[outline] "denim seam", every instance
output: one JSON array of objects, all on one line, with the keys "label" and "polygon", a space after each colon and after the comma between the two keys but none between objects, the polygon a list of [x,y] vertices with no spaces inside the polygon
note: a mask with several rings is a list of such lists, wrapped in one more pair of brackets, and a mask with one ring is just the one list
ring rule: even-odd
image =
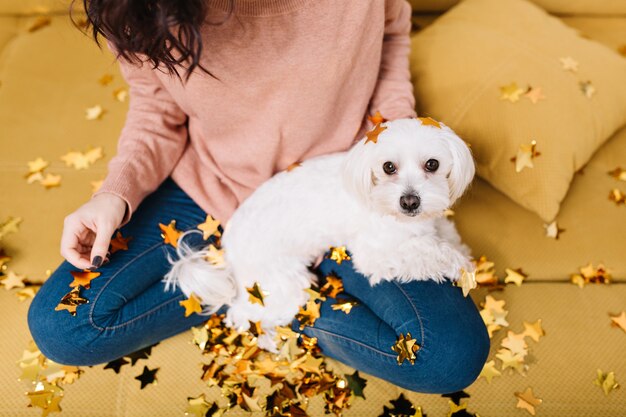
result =
[{"label": "denim seam", "polygon": [[420,326],[421,340],[422,344],[421,345],[419,350],[418,348],[417,354],[419,354],[426,344],[425,341],[425,335],[423,322],[420,314],[417,308],[409,296],[399,283],[395,281],[392,281],[395,286],[401,291],[411,306],[414,312],[418,319]]},{"label": "denim seam", "polygon": [[100,331],[107,330],[114,330],[128,325],[139,319],[151,314],[162,307],[183,297],[179,296],[169,300],[134,318],[116,326],[102,327],[96,324],[93,318],[93,312],[100,296],[107,286],[123,271],[134,262],[153,250],[164,246],[164,242],[160,242],[145,250],[145,251],[136,256],[115,272],[101,289],[96,296],[89,312],[89,319],[91,326]]},{"label": "denim seam", "polygon": [[312,327],[308,327],[313,330],[318,331],[326,334],[361,346],[367,349],[386,357],[392,358],[396,358],[396,355],[390,354],[382,351],[378,349],[365,344],[358,341],[333,332],[328,331],[320,328]]}]

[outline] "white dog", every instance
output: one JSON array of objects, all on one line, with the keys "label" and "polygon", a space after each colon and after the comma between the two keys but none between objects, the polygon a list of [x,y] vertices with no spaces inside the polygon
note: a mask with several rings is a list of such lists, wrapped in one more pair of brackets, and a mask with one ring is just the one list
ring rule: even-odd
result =
[{"label": "white dog", "polygon": [[[180,239],[178,247],[179,258],[165,278],[166,290],[177,283],[188,298],[193,292],[205,307],[205,313],[212,313],[224,304],[228,306],[226,324],[240,330],[247,330],[250,322],[260,321],[265,335],[259,338],[259,346],[273,351],[275,327],[289,324],[309,296],[304,290],[317,280],[307,267],[332,246],[346,246],[356,270],[368,277],[372,285],[384,280],[458,280],[461,268],[473,270],[467,247],[463,244],[452,222],[445,218],[444,213],[463,193],[473,179],[475,168],[469,148],[450,128],[430,119],[403,119],[383,123],[358,142],[347,152],[320,156],[307,160],[291,171],[280,172],[263,184],[241,204],[227,224],[221,240],[226,264],[216,267],[205,260],[209,250],[192,250]],[[250,302],[246,288],[256,284],[265,292],[264,305]]]}]

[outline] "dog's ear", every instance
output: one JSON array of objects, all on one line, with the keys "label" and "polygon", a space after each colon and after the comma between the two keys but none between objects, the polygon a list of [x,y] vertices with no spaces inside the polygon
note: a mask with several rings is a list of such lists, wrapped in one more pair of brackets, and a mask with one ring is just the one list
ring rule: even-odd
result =
[{"label": "dog's ear", "polygon": [[450,193],[450,199],[452,203],[462,196],[472,181],[475,173],[475,166],[473,157],[469,148],[466,143],[449,128],[443,127],[446,131],[445,138],[452,156],[451,170],[448,176],[448,181]]},{"label": "dog's ear", "polygon": [[369,196],[373,185],[371,171],[369,150],[366,146],[373,146],[373,144],[368,144],[363,140],[358,140],[347,153],[342,166],[342,178],[344,185],[348,191],[365,202],[369,201]]}]

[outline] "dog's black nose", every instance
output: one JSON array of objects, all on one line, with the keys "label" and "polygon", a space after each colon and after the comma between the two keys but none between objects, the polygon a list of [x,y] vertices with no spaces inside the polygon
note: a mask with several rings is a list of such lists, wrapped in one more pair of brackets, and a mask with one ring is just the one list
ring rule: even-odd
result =
[{"label": "dog's black nose", "polygon": [[412,194],[408,194],[400,197],[400,204],[401,208],[407,211],[416,211],[420,204],[420,198],[418,195]]}]

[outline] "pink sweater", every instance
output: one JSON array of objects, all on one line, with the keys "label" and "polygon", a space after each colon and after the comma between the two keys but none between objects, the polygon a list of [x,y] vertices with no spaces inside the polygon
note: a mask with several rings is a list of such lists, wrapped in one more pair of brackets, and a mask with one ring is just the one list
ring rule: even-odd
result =
[{"label": "pink sweater", "polygon": [[[108,192],[122,197],[129,206],[123,225],[143,199],[170,176],[205,211],[225,224],[239,204],[267,179],[295,162],[323,154],[346,150],[372,126],[366,116],[379,111],[388,120],[416,116],[408,63],[411,9],[406,0],[234,0],[233,15],[222,25],[203,25],[204,52],[200,62],[221,81],[197,70],[186,85],[145,63],[141,68],[120,59],[121,72],[130,86],[130,107],[119,141],[117,154],[108,164],[108,175],[97,194]],[[209,18],[211,22],[222,20],[230,0],[207,0],[210,6]]]}]

